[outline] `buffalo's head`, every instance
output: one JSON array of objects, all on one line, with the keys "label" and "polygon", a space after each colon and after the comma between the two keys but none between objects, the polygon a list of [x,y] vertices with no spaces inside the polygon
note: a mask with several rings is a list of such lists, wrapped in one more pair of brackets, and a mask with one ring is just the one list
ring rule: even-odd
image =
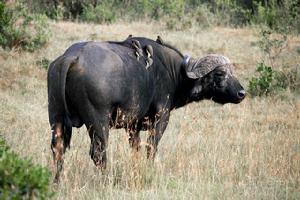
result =
[{"label": "buffalo's head", "polygon": [[239,103],[245,98],[246,94],[244,89],[239,82],[233,75],[232,70],[232,65],[227,57],[220,55],[215,54],[211,54],[199,59],[195,59],[187,57],[184,58],[184,63],[186,74],[188,78],[193,79],[194,83],[190,95],[193,100],[199,100],[204,98],[211,99],[216,102],[221,104],[230,103]]}]

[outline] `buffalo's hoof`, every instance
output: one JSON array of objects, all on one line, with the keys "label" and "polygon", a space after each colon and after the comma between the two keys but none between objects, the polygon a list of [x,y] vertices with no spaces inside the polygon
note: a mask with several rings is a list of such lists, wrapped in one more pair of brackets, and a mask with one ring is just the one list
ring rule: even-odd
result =
[{"label": "buffalo's hoof", "polygon": [[102,169],[100,170],[104,170],[106,169],[106,165],[107,161],[106,154],[105,152],[101,152],[99,155],[99,153],[97,154],[93,154],[91,155],[92,159],[93,160],[96,167]]}]

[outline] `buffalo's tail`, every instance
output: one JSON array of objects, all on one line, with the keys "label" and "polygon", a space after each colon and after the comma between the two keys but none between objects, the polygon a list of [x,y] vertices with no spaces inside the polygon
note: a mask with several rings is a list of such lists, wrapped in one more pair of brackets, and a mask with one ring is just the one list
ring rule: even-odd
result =
[{"label": "buffalo's tail", "polygon": [[66,86],[66,80],[69,68],[77,61],[78,57],[72,56],[60,56],[54,61],[50,64],[48,71],[47,83],[48,85],[48,103],[49,121],[51,126],[58,122],[63,122],[67,120],[65,119],[70,117],[70,114],[66,100],[65,88]]}]

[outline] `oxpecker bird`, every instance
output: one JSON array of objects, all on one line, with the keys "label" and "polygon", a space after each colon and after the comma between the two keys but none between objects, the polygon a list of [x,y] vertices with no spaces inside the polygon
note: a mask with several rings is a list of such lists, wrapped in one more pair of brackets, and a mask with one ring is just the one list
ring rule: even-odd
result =
[{"label": "oxpecker bird", "polygon": [[153,63],[153,49],[151,45],[147,45],[145,46],[146,56],[147,54],[146,61],[146,69],[148,69]]},{"label": "oxpecker bird", "polygon": [[132,45],[135,51],[136,51],[135,54],[137,58],[138,61],[139,59],[139,57],[143,55],[143,51],[141,47],[140,42],[137,40],[132,40]]},{"label": "oxpecker bird", "polygon": [[161,37],[159,36],[157,36],[156,42],[162,45],[164,44],[164,43]]}]

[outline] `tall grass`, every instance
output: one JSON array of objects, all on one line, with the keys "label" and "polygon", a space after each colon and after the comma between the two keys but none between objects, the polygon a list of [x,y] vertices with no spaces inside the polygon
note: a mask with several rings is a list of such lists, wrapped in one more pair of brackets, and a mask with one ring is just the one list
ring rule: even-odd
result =
[{"label": "tall grass", "polygon": [[[146,160],[144,149],[137,155],[132,154],[128,144],[128,137],[123,130],[111,130],[108,149],[108,168],[103,174],[95,168],[88,154],[90,141],[86,129],[74,129],[71,148],[65,155],[64,170],[60,184],[52,187],[56,199],[300,199],[300,140],[299,133],[300,101],[296,94],[287,92],[284,97],[248,98],[239,105],[230,104],[221,106],[209,101],[194,103],[172,112],[170,122],[159,146],[158,154],[153,165]],[[184,52],[196,56],[201,56],[211,52],[226,54],[235,64],[235,72],[245,87],[249,74],[254,73],[256,64],[262,55],[258,47],[253,44],[258,40],[255,29],[234,29],[217,27],[204,30],[194,27],[187,31],[166,31],[162,24],[139,22],[130,24],[98,25],[78,24],[67,22],[51,22],[53,34],[47,47],[36,53],[20,53],[0,51],[0,132],[14,151],[23,157],[31,157],[33,161],[54,170],[50,147],[51,136],[48,121],[46,79],[46,70],[36,62],[46,59],[52,60],[63,52],[73,42],[85,40],[123,40],[130,34],[137,36],[145,36],[155,39],[158,33],[165,40],[175,45]],[[300,63],[295,48],[300,45],[300,37],[289,37],[290,43],[287,54],[282,55],[282,62],[291,65]],[[142,137],[144,142],[147,134],[143,132]]]}]

